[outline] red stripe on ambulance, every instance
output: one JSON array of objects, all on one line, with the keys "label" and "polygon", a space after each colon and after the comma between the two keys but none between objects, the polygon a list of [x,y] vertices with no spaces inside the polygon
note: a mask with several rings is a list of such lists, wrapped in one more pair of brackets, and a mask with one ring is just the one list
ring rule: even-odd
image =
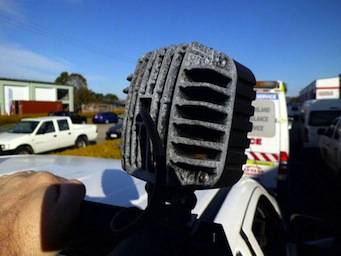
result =
[{"label": "red stripe on ambulance", "polygon": [[249,160],[264,161],[268,161],[274,162],[279,160],[279,154],[273,153],[257,152],[251,151],[246,152],[247,155]]},{"label": "red stripe on ambulance", "polygon": [[262,157],[267,161],[271,161],[271,160],[267,155],[266,153],[261,152]]}]

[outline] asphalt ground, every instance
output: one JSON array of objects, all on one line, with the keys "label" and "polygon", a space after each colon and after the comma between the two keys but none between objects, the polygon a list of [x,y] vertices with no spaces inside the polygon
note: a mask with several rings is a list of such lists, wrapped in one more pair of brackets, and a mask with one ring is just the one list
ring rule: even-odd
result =
[{"label": "asphalt ground", "polygon": [[[286,223],[288,228],[293,228],[290,224],[290,217],[296,214],[300,214],[312,217],[318,219],[318,222],[314,222],[310,223],[311,233],[315,235],[320,239],[324,238],[320,230],[328,230],[327,235],[335,238],[331,250],[327,251],[316,248],[310,251],[305,251],[297,255],[325,255],[341,255],[341,175],[334,174],[326,165],[322,159],[318,148],[314,149],[304,149],[302,146],[302,140],[301,135],[302,125],[299,121],[295,121],[290,132],[290,149],[289,172],[288,179],[282,186],[277,198]],[[291,235],[295,236],[299,235],[291,230]]]},{"label": "asphalt ground", "polygon": [[301,123],[295,122],[291,131],[290,152],[289,173],[287,184],[287,203],[288,203],[286,211],[290,214],[295,213],[299,213],[311,215],[318,217],[339,220],[341,216],[341,179],[340,175],[335,175],[326,165],[322,159],[318,148],[314,149],[304,149],[302,146],[302,141],[300,135]]},{"label": "asphalt ground", "polygon": [[97,126],[98,135],[97,138],[96,143],[100,143],[104,141],[106,136],[106,133],[109,128],[115,124],[96,124]]}]

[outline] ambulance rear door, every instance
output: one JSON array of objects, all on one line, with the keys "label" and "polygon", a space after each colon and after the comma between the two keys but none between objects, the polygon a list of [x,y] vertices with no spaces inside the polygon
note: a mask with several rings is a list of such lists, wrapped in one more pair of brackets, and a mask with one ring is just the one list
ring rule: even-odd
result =
[{"label": "ambulance rear door", "polygon": [[253,124],[253,130],[248,134],[251,141],[250,148],[246,150],[246,152],[248,159],[246,164],[243,168],[245,176],[253,177],[260,181],[266,188],[277,189],[277,180],[280,152],[281,135],[280,126],[280,112],[279,95],[273,90],[263,91],[265,90],[256,90],[257,94],[256,100],[253,103],[255,110],[254,116],[250,119]]}]

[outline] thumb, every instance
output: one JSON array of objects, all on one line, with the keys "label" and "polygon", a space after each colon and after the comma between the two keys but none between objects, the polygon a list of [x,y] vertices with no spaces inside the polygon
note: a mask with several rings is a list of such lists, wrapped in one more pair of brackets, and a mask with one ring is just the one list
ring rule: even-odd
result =
[{"label": "thumb", "polygon": [[61,183],[60,186],[59,196],[57,202],[58,208],[63,209],[68,209],[69,213],[72,215],[76,214],[77,215],[82,201],[84,198],[86,191],[84,184],[77,180],[68,180],[68,181]]},{"label": "thumb", "polygon": [[80,181],[74,180],[70,180],[64,182],[59,185],[59,195],[54,208],[53,215],[49,216],[54,220],[51,220],[51,225],[54,227],[50,227],[49,231],[51,236],[48,240],[50,243],[49,249],[60,249],[64,245],[68,238],[76,221],[79,214],[81,204],[84,198],[85,194],[85,187]]}]

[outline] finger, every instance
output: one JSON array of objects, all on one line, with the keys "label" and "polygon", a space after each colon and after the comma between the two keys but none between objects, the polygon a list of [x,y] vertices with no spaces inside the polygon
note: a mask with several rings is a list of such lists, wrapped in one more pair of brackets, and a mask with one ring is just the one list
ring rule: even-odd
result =
[{"label": "finger", "polygon": [[58,184],[62,182],[66,182],[67,180],[67,179],[55,175],[49,172],[43,171],[42,171],[34,174],[29,177],[29,183],[33,186],[43,185],[43,186],[55,184]]},{"label": "finger", "polygon": [[74,180],[69,180],[65,182],[60,185],[60,193],[59,198],[57,204],[61,206],[65,206],[70,205],[77,206],[83,199],[85,195],[86,191],[84,184],[78,180],[72,179]]},{"label": "finger", "polygon": [[43,249],[48,251],[53,250],[57,250],[63,247],[68,238],[77,219],[79,212],[81,203],[85,195],[85,187],[80,181],[71,180],[58,184],[50,185],[46,191],[43,205],[46,210],[43,215],[42,222],[45,223],[43,233],[44,238],[42,244]]}]

